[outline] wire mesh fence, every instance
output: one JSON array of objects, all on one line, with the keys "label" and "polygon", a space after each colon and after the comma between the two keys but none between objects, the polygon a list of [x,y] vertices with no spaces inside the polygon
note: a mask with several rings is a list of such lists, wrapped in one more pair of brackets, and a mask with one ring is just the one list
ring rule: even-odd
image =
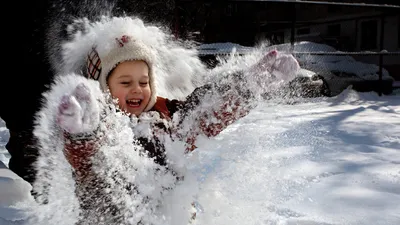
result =
[{"label": "wire mesh fence", "polygon": [[[208,16],[196,21],[193,16],[190,21],[192,30],[204,28],[202,32],[200,42],[213,43],[215,45],[202,45],[199,53],[201,58],[211,67],[216,65],[215,56],[228,54],[234,46],[238,54],[248,54],[249,48],[262,41],[268,40],[272,47],[292,53],[299,61],[303,69],[308,70],[323,78],[332,91],[331,95],[338,94],[351,84],[356,91],[377,91],[379,95],[392,93],[393,89],[398,88],[400,77],[400,5],[383,4],[386,1],[364,1],[341,2],[319,1],[298,1],[294,2],[278,1],[228,1],[224,3],[214,4],[210,3],[204,10]],[[215,14],[219,14],[219,20],[207,20],[207,17],[214,18]],[[197,7],[197,13],[202,15],[201,7]]]}]

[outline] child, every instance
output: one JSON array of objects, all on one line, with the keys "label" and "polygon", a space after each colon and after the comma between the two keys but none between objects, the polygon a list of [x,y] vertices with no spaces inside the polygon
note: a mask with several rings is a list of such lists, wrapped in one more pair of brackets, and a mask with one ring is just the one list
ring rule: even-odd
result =
[{"label": "child", "polygon": [[[167,170],[170,170],[165,153],[165,147],[160,133],[168,134],[172,139],[186,142],[186,152],[193,151],[196,147],[196,138],[200,135],[212,137],[217,135],[232,123],[248,114],[255,105],[255,97],[260,94],[260,90],[254,89],[250,86],[263,82],[264,77],[256,75],[266,71],[278,70],[284,73],[295,73],[299,67],[296,60],[292,56],[282,55],[276,51],[271,51],[256,64],[243,71],[232,72],[213,78],[213,82],[198,87],[188,96],[184,100],[168,99],[157,95],[157,85],[164,85],[157,82],[157,76],[155,70],[157,51],[148,45],[129,29],[110,35],[114,37],[103,43],[98,37],[87,55],[85,76],[89,79],[98,81],[103,92],[108,93],[112,96],[120,111],[133,118],[137,118],[137,127],[145,120],[144,115],[150,114],[154,120],[151,124],[152,135],[136,135],[135,138],[143,148],[142,153]],[[113,217],[112,221],[96,221],[96,223],[115,223],[123,221],[123,215],[118,215],[119,207],[108,204],[111,200],[107,196],[107,186],[102,184],[101,180],[92,169],[92,157],[97,153],[105,138],[107,129],[101,128],[107,115],[102,113],[108,109],[103,109],[92,95],[89,87],[83,83],[76,86],[71,93],[63,96],[59,105],[56,122],[64,133],[64,155],[72,167],[76,183],[78,197],[86,215],[111,213]],[[182,179],[178,174],[171,171],[177,176],[177,180]],[[135,185],[127,187],[135,191]],[[138,129],[133,125],[132,130]]]}]

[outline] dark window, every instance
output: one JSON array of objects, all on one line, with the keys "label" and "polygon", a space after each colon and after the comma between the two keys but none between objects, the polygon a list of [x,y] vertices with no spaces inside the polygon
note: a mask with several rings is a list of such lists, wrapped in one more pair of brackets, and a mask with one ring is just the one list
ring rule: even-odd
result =
[{"label": "dark window", "polygon": [[340,36],[341,32],[341,24],[336,24],[332,25],[328,25],[327,30],[327,35],[330,36]]},{"label": "dark window", "polygon": [[297,35],[301,35],[310,34],[310,28],[302,28],[297,30]]},{"label": "dark window", "polygon": [[369,50],[376,49],[377,47],[378,26],[378,21],[376,20],[371,20],[367,21],[363,21],[361,24],[361,42],[360,46],[361,50]]}]

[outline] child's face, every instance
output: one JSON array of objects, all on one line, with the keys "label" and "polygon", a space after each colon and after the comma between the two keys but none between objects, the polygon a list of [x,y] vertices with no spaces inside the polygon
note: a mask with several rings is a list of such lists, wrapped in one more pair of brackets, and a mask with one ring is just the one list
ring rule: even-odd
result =
[{"label": "child's face", "polygon": [[132,114],[139,116],[144,110],[148,104],[150,99],[151,93],[149,82],[149,69],[146,63],[143,61],[133,60],[135,61],[126,61],[119,64],[113,70],[108,78],[108,85],[111,93],[113,97],[117,98],[120,109]]}]

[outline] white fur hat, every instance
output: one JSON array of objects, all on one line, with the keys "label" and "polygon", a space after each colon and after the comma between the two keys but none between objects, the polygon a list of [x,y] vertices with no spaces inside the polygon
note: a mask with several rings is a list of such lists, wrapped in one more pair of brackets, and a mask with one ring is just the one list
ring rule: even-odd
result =
[{"label": "white fur hat", "polygon": [[107,79],[110,73],[119,63],[132,60],[141,60],[147,63],[149,70],[149,83],[151,91],[151,95],[150,100],[144,111],[150,110],[154,106],[157,97],[153,66],[154,58],[154,52],[142,42],[131,36],[123,35],[115,38],[113,43],[100,43],[103,44],[107,44],[108,47],[104,48],[97,48],[97,45],[93,46],[87,57],[86,69],[87,71],[87,77],[91,79],[98,80],[103,91],[107,91],[108,89]]},{"label": "white fur hat", "polygon": [[[183,47],[182,42],[169,33],[167,29],[149,24],[146,25],[140,18],[127,16],[122,17],[104,16],[96,20],[91,21],[86,18],[81,18],[76,20],[67,27],[67,32],[68,38],[61,42],[60,50],[56,45],[52,51],[51,60],[53,68],[61,75],[72,73],[78,73],[99,81],[103,90],[108,89],[106,82],[108,73],[117,63],[131,59],[140,59],[146,61],[149,66],[150,73],[152,97],[151,101],[145,110],[151,109],[156,99],[156,95],[172,99],[185,99],[197,86],[201,85],[207,76],[202,76],[207,74],[205,66],[199,59],[195,48],[191,48]],[[87,73],[88,54],[94,54],[92,63],[101,70],[97,74]],[[127,36],[131,39],[125,44],[123,36]],[[100,61],[95,60],[96,54]],[[61,54],[61,59],[56,55]],[[120,42],[124,44],[120,48]],[[185,41],[185,45],[190,43]]]}]

